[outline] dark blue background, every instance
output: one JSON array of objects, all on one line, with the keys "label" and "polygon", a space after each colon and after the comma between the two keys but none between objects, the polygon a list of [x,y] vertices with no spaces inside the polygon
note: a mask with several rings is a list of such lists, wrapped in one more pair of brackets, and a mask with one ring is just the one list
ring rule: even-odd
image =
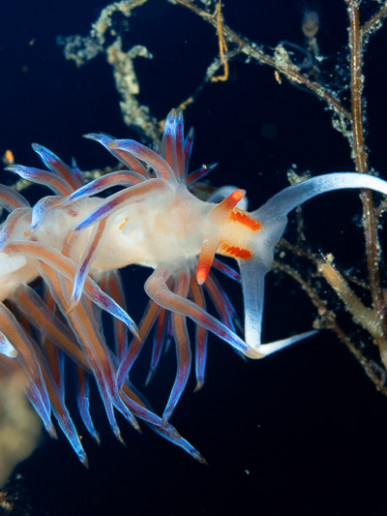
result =
[{"label": "dark blue background", "polygon": [[[202,466],[147,429],[139,436],[121,420],[127,447],[118,444],[111,435],[98,400],[94,406],[95,421],[104,439],[99,449],[85,435],[84,444],[90,460],[90,470],[82,468],[62,435],[57,443],[44,436],[37,452],[16,470],[24,476],[20,487],[30,502],[32,514],[67,515],[106,514],[159,515],[278,514],[371,515],[386,514],[387,398],[377,393],[359,365],[332,333],[325,332],[261,362],[242,361],[223,343],[211,336],[205,388],[194,395],[192,380],[171,422],[206,456],[210,466]],[[111,70],[101,56],[80,69],[65,61],[56,42],[57,35],[86,34],[105,1],[28,1],[3,2],[0,23],[0,152],[12,148],[18,163],[39,165],[29,145],[33,140],[47,146],[68,162],[74,155],[83,169],[110,164],[109,157],[95,144],[80,138],[83,133],[103,131],[122,137],[133,134],[122,122]],[[253,209],[286,184],[286,170],[294,163],[314,174],[353,169],[346,141],[331,126],[330,115],[313,95],[285,83],[278,85],[271,69],[236,61],[230,62],[230,80],[225,84],[208,85],[184,117],[197,130],[192,166],[219,161],[211,182],[218,185],[229,183],[246,188]],[[142,85],[140,98],[159,119],[189,95],[201,82],[208,64],[218,51],[213,29],[184,9],[168,5],[164,0],[151,0],[130,19],[130,31],[125,37],[128,45],[144,43],[154,55],[154,59],[136,61]],[[359,213],[358,194],[340,192],[311,202],[305,210],[308,237],[314,250],[334,251],[343,267],[362,266],[362,233],[353,217]],[[300,0],[225,0],[224,14],[230,27],[260,43],[275,46],[281,39],[303,44],[300,22],[307,3]],[[385,148],[386,34],[382,32],[371,41],[366,62],[369,142],[373,167],[385,172]],[[269,278],[264,335],[266,341],[311,328],[314,312],[310,303],[289,279]],[[319,42],[323,55],[332,56],[346,44],[346,11],[341,0],[326,0],[318,7],[322,21]],[[173,352],[169,353],[147,393],[160,412],[174,374]],[[137,306],[146,301],[141,288],[147,272],[140,271],[127,289],[128,302],[138,320]],[[271,140],[263,134],[268,123],[278,131]],[[145,369],[137,372],[140,387],[145,374]],[[70,386],[69,405],[73,405]]]}]

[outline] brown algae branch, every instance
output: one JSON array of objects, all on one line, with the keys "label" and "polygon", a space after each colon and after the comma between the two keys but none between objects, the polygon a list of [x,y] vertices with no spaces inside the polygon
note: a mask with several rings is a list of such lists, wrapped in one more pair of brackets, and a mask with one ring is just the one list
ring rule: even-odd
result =
[{"label": "brown algae branch", "polygon": [[[362,100],[363,82],[363,49],[358,4],[357,0],[345,0],[348,6],[348,14],[350,23],[349,30],[350,63],[351,79],[351,101],[353,137],[352,150],[357,172],[368,173],[367,154],[364,138],[363,104]],[[384,320],[385,312],[384,301],[380,285],[379,262],[379,247],[377,235],[377,224],[372,193],[367,190],[362,190],[361,195],[363,206],[363,219],[367,261],[372,301],[382,328],[385,324]]]},{"label": "brown algae branch", "polygon": [[228,80],[229,74],[229,67],[228,60],[226,56],[228,50],[226,41],[223,34],[223,24],[224,22],[222,14],[222,5],[221,0],[218,0],[215,10],[217,21],[216,29],[218,38],[219,52],[220,60],[223,66],[223,74],[211,77],[211,82],[218,82],[220,81],[224,82]]},{"label": "brown algae branch", "polygon": [[369,333],[374,339],[376,341],[384,338],[383,330],[373,310],[366,307],[355,294],[346,281],[329,259],[318,263],[318,272],[322,275],[344,304],[345,308],[353,317],[354,321]]},{"label": "brown algae branch", "polygon": [[387,388],[384,384],[385,376],[376,374],[379,368],[375,369],[375,365],[364,357],[360,350],[354,345],[350,339],[337,323],[334,312],[328,309],[325,303],[309,283],[303,279],[301,275],[297,271],[285,264],[276,260],[273,266],[274,269],[285,273],[295,280],[302,288],[306,293],[310,300],[317,310],[320,317],[325,328],[333,330],[339,339],[347,348],[361,365],[369,378],[371,379],[377,390],[387,396]]},{"label": "brown algae branch", "polygon": [[[351,120],[352,115],[329,90],[300,73],[297,67],[286,60],[282,61],[268,55],[255,44],[240,36],[230,28],[223,22],[222,25],[224,39],[238,46],[239,52],[246,55],[260,64],[270,66],[282,74],[291,82],[302,85],[306,87],[322,100],[326,102],[329,107],[340,115],[345,117],[347,120]],[[171,4],[180,5],[190,10],[210,24],[217,30],[218,26],[217,11],[211,13],[194,5],[190,0],[168,0]]]},{"label": "brown algae branch", "polygon": [[360,32],[360,26],[359,11],[357,7],[357,2],[352,0],[345,0],[348,5],[348,14],[350,23],[349,30],[350,68],[351,76],[350,80],[351,94],[352,127],[353,133],[353,148],[354,154],[353,158],[355,162],[357,172],[364,173],[368,173],[367,156],[364,139],[363,120],[363,104],[362,100],[363,84],[363,71],[362,66],[363,62],[362,58],[363,52],[362,40]]},{"label": "brown algae branch", "polygon": [[313,287],[295,270],[291,267],[275,259],[273,268],[285,273],[296,281],[306,293],[308,297],[317,310],[319,316],[322,320],[322,322],[317,321],[317,325],[319,328],[324,327],[333,330],[339,338],[347,347],[362,365],[364,368],[366,362],[362,354],[354,345],[337,323],[335,313],[329,309]]},{"label": "brown algae branch", "polygon": [[387,3],[385,3],[376,14],[369,19],[361,28],[362,37],[367,37],[379,29],[384,20],[387,16]]},{"label": "brown algae branch", "polygon": [[368,308],[363,304],[350,288],[350,287],[331,262],[326,261],[320,263],[318,269],[331,287],[342,301],[346,310],[352,315],[354,321],[369,333],[373,338],[375,344],[379,347],[380,357],[385,367],[387,367],[387,340],[380,322],[375,311]]},{"label": "brown algae branch", "polygon": [[[278,247],[282,247],[295,255],[306,259],[316,266],[317,270],[322,260],[316,256],[311,252],[297,245],[292,244],[288,241],[283,238],[278,243]],[[346,281],[355,285],[359,287],[368,292],[370,289],[369,285],[365,281],[361,279],[348,274],[348,273],[341,271],[341,274]],[[326,257],[331,261],[330,254]]]}]

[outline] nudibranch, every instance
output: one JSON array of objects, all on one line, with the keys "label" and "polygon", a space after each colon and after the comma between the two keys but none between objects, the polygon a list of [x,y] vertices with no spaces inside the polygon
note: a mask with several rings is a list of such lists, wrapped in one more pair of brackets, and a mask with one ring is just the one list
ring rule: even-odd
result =
[{"label": "nudibranch", "polygon": [[[93,380],[97,386],[111,427],[118,439],[122,439],[115,416],[117,410],[137,429],[141,420],[200,461],[205,461],[198,451],[178,433],[169,421],[185,387],[191,368],[191,338],[187,326],[187,318],[197,323],[194,338],[197,389],[203,384],[208,332],[213,333],[240,353],[252,358],[260,358],[311,335],[311,331],[266,344],[261,343],[265,275],[272,267],[274,249],[285,230],[288,212],[321,193],[348,188],[366,188],[387,195],[387,182],[373,176],[347,172],[321,175],[284,189],[256,210],[248,212],[244,203],[245,191],[232,187],[222,187],[205,201],[194,196],[192,186],[212,168],[207,166],[189,174],[188,168],[193,142],[193,131],[184,136],[182,113],[172,110],[166,120],[160,153],[132,140],[118,140],[103,134],[90,134],[86,137],[101,143],[118,161],[117,170],[84,184],[77,168],[68,166],[49,150],[38,144],[32,145],[49,171],[12,164],[8,169],[23,178],[50,188],[52,195],[41,198],[32,208],[25,198],[7,186],[0,186],[0,203],[9,214],[0,227],[0,370],[22,372],[26,381],[26,394],[48,432],[55,437],[54,417],[82,462],[87,461],[79,436],[64,401],[64,361],[76,370],[78,385],[77,392],[79,412],[87,430],[94,439],[100,440],[89,410],[89,380]],[[163,415],[158,415],[132,385],[129,373],[150,333],[154,335],[149,377],[155,372],[167,336],[174,340],[177,358],[177,373]],[[138,326],[129,315],[118,270],[131,264],[149,267],[151,272],[143,287],[150,301]],[[235,311],[214,270],[241,282],[244,304],[244,330],[235,330]],[[115,336],[108,339],[101,321],[103,312],[111,316]],[[234,258],[239,266],[239,273],[222,260],[222,256]],[[207,309],[208,300],[214,308],[213,313]],[[112,187],[120,187],[113,194],[107,190]]]}]

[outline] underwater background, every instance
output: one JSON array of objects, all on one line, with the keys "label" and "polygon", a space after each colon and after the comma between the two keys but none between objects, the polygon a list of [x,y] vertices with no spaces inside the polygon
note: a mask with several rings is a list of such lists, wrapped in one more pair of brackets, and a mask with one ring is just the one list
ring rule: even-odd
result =
[{"label": "underwater background", "polygon": [[[193,377],[171,421],[206,458],[209,466],[203,466],[144,426],[141,436],[118,416],[126,447],[114,440],[96,392],[92,392],[92,415],[103,440],[99,448],[85,433],[83,442],[91,464],[88,470],[80,464],[62,434],[56,442],[44,434],[34,454],[16,468],[9,484],[17,495],[12,514],[63,516],[112,514],[181,516],[185,515],[386,514],[387,460],[387,398],[377,391],[358,363],[331,331],[321,331],[318,335],[261,361],[245,361],[215,336],[210,337],[205,386],[195,394]],[[79,68],[63,58],[63,47],[57,44],[58,35],[87,34],[106,1],[23,1],[2,3],[0,22],[0,154],[11,148],[17,163],[40,166],[29,144],[39,142],[68,162],[75,156],[82,171],[114,164],[101,147],[82,138],[82,134],[102,131],[119,137],[142,137],[122,122],[117,93],[109,65],[102,55]],[[205,85],[185,114],[186,127],[196,127],[192,169],[204,163],[219,162],[210,180],[213,185],[233,184],[246,189],[252,210],[287,184],[286,171],[296,163],[299,173],[308,170],[313,174],[354,169],[346,141],[332,127],[330,116],[320,101],[308,92],[287,83],[278,84],[270,68],[231,59],[229,80],[225,83]],[[159,0],[150,0],[130,17],[122,35],[127,45],[144,44],[153,53],[153,60],[137,59],[135,65],[141,87],[139,98],[159,120],[201,85],[208,65],[219,50],[213,29],[185,9]],[[235,31],[270,48],[284,40],[304,45],[300,24],[305,9],[315,9],[320,15],[319,47],[326,60],[323,69],[341,87],[335,55],[345,49],[347,38],[345,4],[338,0],[308,2],[301,0],[224,0],[224,19]],[[363,267],[360,205],[357,192],[338,192],[311,201],[304,209],[305,231],[315,250],[333,251],[342,268]],[[387,29],[382,30],[371,39],[365,62],[368,140],[372,166],[385,177],[385,144]],[[268,277],[263,342],[310,329],[316,312],[308,299],[290,279],[273,273]],[[150,386],[143,388],[150,356],[150,348],[136,367],[135,382],[160,414],[176,370],[173,349],[165,355]],[[146,301],[142,286],[148,271],[133,267],[125,274],[129,312],[137,320]],[[78,427],[82,429],[71,394],[71,375],[69,371],[67,401]],[[240,314],[242,310],[240,292],[230,281],[227,286]],[[2,183],[10,184],[12,177],[1,170]],[[31,188],[30,199],[41,193]]]}]

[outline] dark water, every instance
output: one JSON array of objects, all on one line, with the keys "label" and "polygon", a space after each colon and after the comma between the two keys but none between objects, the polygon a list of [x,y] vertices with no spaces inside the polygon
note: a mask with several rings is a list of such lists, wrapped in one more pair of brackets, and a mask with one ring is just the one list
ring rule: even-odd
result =
[{"label": "dark water", "polygon": [[[44,436],[39,450],[16,470],[23,475],[22,488],[28,495],[33,514],[64,515],[110,514],[183,516],[187,515],[386,514],[387,399],[377,392],[358,364],[340,342],[329,331],[261,362],[244,362],[215,337],[210,339],[206,384],[202,392],[192,394],[192,380],[171,422],[204,454],[210,466],[204,467],[147,429],[140,436],[120,421],[127,444],[124,448],[112,436],[97,400],[93,415],[103,439],[100,449],[85,435],[84,444],[89,456],[90,470],[81,466],[62,435],[57,443]],[[103,131],[119,136],[133,135],[122,121],[110,69],[101,56],[80,69],[65,60],[56,41],[57,35],[86,34],[105,1],[29,2],[3,2],[0,23],[0,152],[12,148],[18,163],[39,165],[29,145],[36,140],[69,161],[74,155],[82,169],[106,165],[110,161],[96,145],[81,138],[82,133]],[[348,148],[342,136],[331,128],[330,115],[313,95],[285,83],[277,84],[272,70],[232,60],[227,84],[207,85],[186,114],[186,123],[197,130],[192,166],[218,161],[213,184],[234,184],[247,189],[252,208],[286,185],[285,172],[294,162],[300,171],[307,169],[314,174],[352,169]],[[198,87],[218,46],[212,29],[182,8],[169,6],[164,0],[152,0],[131,18],[126,44],[145,43],[154,55],[153,61],[137,61],[142,88],[140,98],[160,118]],[[314,251],[335,249],[343,267],[362,266],[362,234],[353,216],[358,213],[357,194],[339,193],[312,202],[306,210],[307,234]],[[281,39],[304,45],[299,23],[308,3],[294,0],[226,0],[224,13],[229,26],[252,40],[274,47]],[[371,41],[366,65],[369,139],[373,167],[385,172],[386,33],[382,32]],[[274,276],[269,280],[264,335],[266,341],[311,328],[314,313],[310,303],[289,280],[280,281]],[[346,43],[346,11],[341,0],[327,0],[316,6],[322,19],[318,42],[325,59],[321,72],[339,85],[341,81],[333,57]],[[164,359],[152,386],[145,392],[161,410],[175,371],[172,350]],[[129,306],[144,302],[140,281],[128,293]],[[143,381],[146,371],[138,371],[139,382]]]}]

